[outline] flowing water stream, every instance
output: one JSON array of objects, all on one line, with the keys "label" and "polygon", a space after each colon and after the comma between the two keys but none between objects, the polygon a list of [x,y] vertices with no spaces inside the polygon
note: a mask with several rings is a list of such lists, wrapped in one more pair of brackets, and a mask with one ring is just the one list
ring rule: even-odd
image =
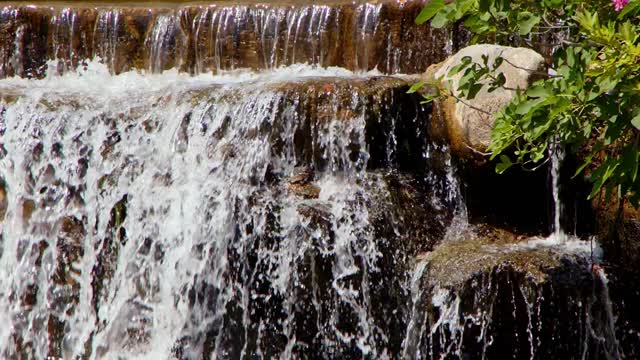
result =
[{"label": "flowing water stream", "polygon": [[[2,236],[1,278],[4,286],[0,298],[2,321],[12,325],[1,330],[3,356],[43,358],[52,354],[65,358],[94,356],[164,358],[172,354],[186,358],[211,357],[241,357],[251,354],[288,358],[313,351],[344,356],[392,356],[394,328],[402,325],[404,314],[402,275],[397,278],[397,294],[385,294],[379,279],[397,272],[409,253],[397,248],[391,265],[382,260],[388,242],[401,240],[401,227],[388,234],[375,230],[376,225],[399,226],[391,219],[373,220],[374,197],[390,197],[383,174],[372,170],[373,162],[395,166],[398,153],[396,140],[377,143],[375,131],[382,129],[385,140],[403,136],[394,125],[413,108],[414,117],[424,111],[415,100],[406,102],[406,81],[367,74],[355,75],[344,69],[318,69],[302,66],[258,74],[204,75],[193,77],[172,71],[159,76],[128,73],[113,77],[104,65],[91,62],[86,71],[38,80],[12,79],[2,80],[2,179],[9,199]],[[455,202],[453,177],[423,174],[434,192],[429,198],[435,211],[445,212]],[[310,169],[308,194],[300,196],[291,191],[298,168]],[[425,143],[416,152],[423,158],[448,156],[446,147]]]},{"label": "flowing water stream", "polygon": [[415,78],[400,73],[417,73],[451,53],[458,43],[456,32],[416,27],[413,21],[423,2],[390,1],[262,4],[250,1],[239,4],[221,1],[209,5],[107,6],[24,6],[14,3],[0,8],[0,324],[0,357],[10,359],[269,359],[500,358],[500,349],[510,349],[514,358],[622,358],[616,338],[616,320],[604,272],[591,273],[587,242],[564,235],[560,227],[559,152],[552,152],[553,199],[556,206],[554,234],[550,239],[499,240],[486,242],[480,225],[469,223],[458,159],[451,152],[437,111],[407,90]]}]

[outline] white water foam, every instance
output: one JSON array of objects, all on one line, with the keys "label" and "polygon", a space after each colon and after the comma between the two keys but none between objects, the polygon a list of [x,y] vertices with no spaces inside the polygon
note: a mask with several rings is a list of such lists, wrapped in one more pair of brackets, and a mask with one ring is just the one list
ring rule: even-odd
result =
[{"label": "white water foam", "polygon": [[55,67],[55,62],[50,62],[46,77],[42,79],[29,79],[18,77],[0,79],[0,89],[2,93],[21,95],[28,91],[31,97],[40,93],[43,96],[54,93],[59,94],[113,97],[120,97],[136,94],[161,91],[167,89],[194,88],[214,86],[230,86],[255,83],[264,84],[328,77],[353,78],[364,78],[381,75],[377,70],[361,73],[355,73],[346,69],[337,67],[328,67],[324,68],[305,64],[298,64],[280,67],[267,71],[258,72],[247,69],[241,69],[230,71],[223,71],[218,74],[205,73],[193,76],[174,69],[166,71],[161,74],[151,74],[144,71],[131,70],[112,77],[108,68],[99,57],[85,62],[86,65],[79,69],[59,75]]},{"label": "white water foam", "polygon": [[[216,358],[235,348],[230,334],[242,327],[241,337],[257,340],[255,344],[245,343],[238,351],[269,356],[274,334],[286,339],[285,358],[304,345],[296,336],[297,318],[318,312],[318,340],[328,353],[354,345],[363,356],[384,357],[385,351],[379,350],[387,337],[373,319],[369,273],[376,271],[381,254],[373,237],[367,206],[369,195],[362,184],[368,158],[365,129],[366,98],[354,91],[349,118],[337,117],[340,103],[329,93],[326,111],[332,116],[314,125],[315,152],[328,169],[317,176],[320,206],[327,209],[327,230],[301,215],[297,207],[308,203],[269,182],[268,177],[289,177],[300,160],[294,149],[294,133],[304,126],[304,107],[269,85],[322,77],[365,78],[376,73],[356,74],[343,69],[297,65],[258,74],[248,71],[190,76],[173,71],[155,74],[131,71],[114,77],[100,61],[90,61],[83,70],[58,76],[54,70],[44,80],[0,79],[0,92],[9,98],[2,110],[3,145],[7,153],[0,161],[0,175],[7,183],[9,203],[3,233],[3,254],[0,258],[0,322],[12,325],[0,328],[0,351],[8,356],[28,350],[38,359],[54,352],[67,359],[91,354],[91,358],[168,358],[184,339],[188,346],[180,349],[185,358],[198,358],[206,349]],[[83,237],[76,244],[62,231],[70,218],[80,224]],[[311,286],[311,310],[300,310],[300,286]],[[306,261],[330,263],[330,268],[312,269],[313,278],[300,268]],[[52,340],[43,325],[65,334],[59,344]],[[318,280],[328,275],[333,278],[323,296]],[[378,178],[372,186],[384,192],[384,183]],[[257,320],[256,302],[265,309]],[[69,261],[70,249],[81,254]],[[271,300],[283,311],[272,311]],[[346,323],[342,311],[354,317]],[[31,288],[37,301],[30,303]],[[337,310],[324,314],[326,307]],[[279,151],[272,143],[283,144]]]}]

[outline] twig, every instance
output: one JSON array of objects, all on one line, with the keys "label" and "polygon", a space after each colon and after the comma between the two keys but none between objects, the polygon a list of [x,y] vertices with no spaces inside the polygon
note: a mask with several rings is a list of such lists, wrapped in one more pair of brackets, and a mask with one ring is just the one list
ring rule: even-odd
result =
[{"label": "twig", "polygon": [[465,143],[463,143],[465,147],[472,151],[473,152],[482,156],[491,156],[492,154],[492,152],[482,152]]},{"label": "twig", "polygon": [[525,167],[523,163],[522,169],[528,172],[533,172],[537,170],[544,165],[549,162],[549,158],[546,158],[543,162],[536,166],[530,169]]},{"label": "twig", "polygon": [[562,78],[562,76],[560,75],[556,75],[548,74],[547,72],[543,72],[538,70],[530,69],[520,66],[514,64],[507,59],[503,57],[503,60],[514,68],[522,70],[538,75],[545,76],[549,78]]},{"label": "twig", "polygon": [[490,112],[475,106],[463,100],[462,99],[451,92],[450,91],[450,95],[458,101],[471,108],[477,111],[481,112],[490,116],[493,116],[493,113]]},{"label": "twig", "polygon": [[[500,87],[506,90],[511,91],[518,91],[522,89],[509,87],[502,85]],[[490,77],[494,82],[497,82],[498,80],[497,78],[489,73],[485,74]]]}]

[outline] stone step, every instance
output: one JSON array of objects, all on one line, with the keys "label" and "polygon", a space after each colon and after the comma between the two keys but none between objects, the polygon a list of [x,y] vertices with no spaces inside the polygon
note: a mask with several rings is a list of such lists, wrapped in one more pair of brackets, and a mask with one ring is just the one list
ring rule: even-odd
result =
[{"label": "stone step", "polygon": [[8,3],[0,7],[0,78],[9,76],[42,77],[46,73],[47,61],[53,60],[58,72],[63,72],[81,65],[84,59],[100,57],[115,74],[137,68],[157,72],[176,67],[183,71],[196,74],[242,68],[267,69],[295,63],[308,63],[325,67],[336,66],[359,71],[376,69],[383,73],[419,73],[432,63],[442,61],[458,41],[449,31],[416,25],[414,20],[423,6],[424,1],[337,1],[325,0],[311,5],[295,1],[264,2],[246,1],[238,3],[226,1],[195,3],[145,3],[95,2],[79,4],[73,3]]}]

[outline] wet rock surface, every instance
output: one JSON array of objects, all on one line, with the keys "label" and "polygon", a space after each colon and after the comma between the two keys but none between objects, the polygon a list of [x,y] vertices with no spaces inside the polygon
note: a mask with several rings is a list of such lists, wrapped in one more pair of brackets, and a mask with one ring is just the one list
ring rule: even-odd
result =
[{"label": "wet rock surface", "polygon": [[[640,352],[637,287],[637,223],[599,215],[598,221],[615,229],[604,243],[604,265],[579,251],[533,244],[524,236],[549,232],[548,179],[543,175],[520,174],[497,178],[485,161],[457,151],[460,143],[449,134],[457,129],[442,115],[451,110],[442,103],[422,104],[419,96],[405,93],[418,76],[386,76],[382,74],[417,73],[454,52],[469,35],[459,29],[436,30],[413,23],[424,1],[268,1],[137,3],[4,3],[0,5],[0,78],[15,76],[46,80],[0,79],[0,280],[0,322],[11,325],[0,328],[0,357],[9,359],[154,357],[187,359],[240,358],[504,358],[632,358]],[[572,187],[560,197],[572,203],[583,189]],[[563,223],[584,215],[576,209]]]},{"label": "wet rock surface", "polygon": [[618,338],[626,356],[631,357],[636,357],[640,355],[640,312],[633,304],[640,302],[640,277],[637,272],[640,261],[640,214],[628,204],[620,202],[614,199],[607,200],[603,197],[594,199],[592,203],[594,208],[598,235],[604,249],[605,255],[604,261],[611,281],[610,286],[611,297],[613,301],[614,313],[618,315],[618,321],[616,329]]},{"label": "wet rock surface", "polygon": [[6,187],[6,183],[0,177],[0,223],[4,221],[8,204],[8,195]]},{"label": "wet rock surface", "polygon": [[312,183],[315,177],[315,173],[312,169],[306,168],[299,168],[295,170],[294,175],[289,179],[288,184],[289,191],[295,194],[304,198],[309,199],[318,198],[321,189],[316,185]]},{"label": "wet rock surface", "polygon": [[[429,109],[415,95],[407,94],[408,82],[402,78],[368,76],[347,78],[321,77],[280,82],[256,80],[238,84],[174,87],[135,98],[125,93],[108,96],[109,101],[96,101],[91,91],[80,95],[57,88],[44,99],[23,86],[11,88],[19,97],[3,101],[3,122],[25,126],[29,131],[17,131],[10,125],[2,140],[7,159],[20,166],[18,172],[3,171],[9,193],[23,194],[24,201],[7,201],[7,216],[23,223],[23,228],[3,228],[4,245],[3,266],[19,259],[31,272],[8,285],[13,295],[1,298],[14,325],[2,350],[8,358],[59,356],[103,357],[146,353],[164,345],[163,353],[180,358],[230,356],[261,353],[268,357],[326,357],[399,356],[409,310],[407,281],[416,252],[432,249],[444,235],[458,200],[447,146],[438,139],[430,140]],[[59,218],[48,217],[53,206]],[[23,123],[28,112],[35,121]],[[23,299],[15,308],[13,297]]]},{"label": "wet rock surface", "polygon": [[416,25],[414,20],[423,5],[422,1],[400,2],[396,1],[362,2],[327,1],[311,5],[300,2],[249,2],[239,3],[219,2],[194,4],[166,3],[150,7],[144,4],[128,5],[124,3],[84,5],[74,3],[27,6],[18,2],[0,6],[0,76],[42,77],[47,71],[62,72],[85,66],[84,60],[99,57],[115,74],[134,69],[156,72],[173,68],[192,73],[218,72],[242,68],[269,69],[296,63],[306,63],[365,71],[375,69],[385,73],[418,73],[432,63],[444,60],[449,50],[449,42],[458,43],[447,31]]},{"label": "wet rock surface", "polygon": [[419,258],[420,277],[415,279],[414,311],[405,346],[405,357],[421,358],[500,358],[506,353],[515,358],[557,359],[575,357],[577,353],[586,358],[620,358],[621,350],[616,340],[611,300],[608,296],[607,281],[599,268],[592,269],[589,249],[571,252],[541,243],[535,244],[528,239],[486,227],[465,233],[458,240],[446,241],[435,250]]}]

